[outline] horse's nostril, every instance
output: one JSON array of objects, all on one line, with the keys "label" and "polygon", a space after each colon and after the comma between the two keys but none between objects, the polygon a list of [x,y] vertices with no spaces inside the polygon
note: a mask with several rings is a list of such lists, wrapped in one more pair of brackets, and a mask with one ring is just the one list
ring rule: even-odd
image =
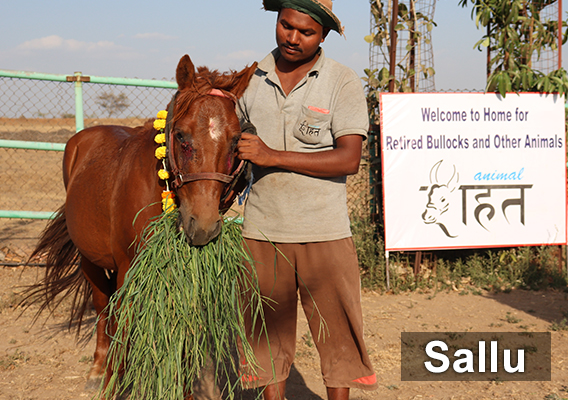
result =
[{"label": "horse's nostril", "polygon": [[215,227],[212,233],[211,239],[213,239],[217,237],[220,233],[222,228],[222,221],[220,218],[217,222]]},{"label": "horse's nostril", "polygon": [[184,231],[183,220],[182,218],[178,218],[176,222],[176,226],[179,232],[183,232]]},{"label": "horse's nostril", "polygon": [[190,216],[187,220],[185,224],[182,224],[182,229],[185,230],[186,234],[190,235],[189,234],[194,231],[195,221],[194,217]]}]

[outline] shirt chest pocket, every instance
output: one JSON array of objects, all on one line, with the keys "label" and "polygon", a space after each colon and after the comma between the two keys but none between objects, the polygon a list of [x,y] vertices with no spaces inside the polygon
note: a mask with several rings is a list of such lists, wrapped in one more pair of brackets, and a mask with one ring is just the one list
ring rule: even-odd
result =
[{"label": "shirt chest pocket", "polygon": [[302,106],[301,113],[294,126],[293,133],[295,138],[306,144],[315,145],[322,145],[326,146],[332,144],[333,140],[330,130],[331,130],[331,116],[328,110],[318,109],[314,107],[310,107]]}]

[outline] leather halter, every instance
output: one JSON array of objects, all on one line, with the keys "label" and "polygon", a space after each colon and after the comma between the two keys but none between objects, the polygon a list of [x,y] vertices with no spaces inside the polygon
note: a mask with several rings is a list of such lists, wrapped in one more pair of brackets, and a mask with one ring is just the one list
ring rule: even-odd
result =
[{"label": "leather halter", "polygon": [[[227,184],[233,182],[243,171],[245,164],[242,160],[234,171],[229,175],[217,172],[203,172],[183,174],[176,161],[173,151],[172,143],[174,138],[172,128],[175,102],[179,91],[177,91],[172,98],[168,109],[165,132],[166,139],[167,157],[169,168],[174,178],[172,184],[174,189],[180,188],[186,183],[201,180],[215,180]],[[229,99],[236,105],[237,101],[236,97],[231,93],[212,88],[208,95],[223,97]],[[226,197],[227,193],[223,193],[222,200]],[[227,187],[225,192],[228,192]]]}]

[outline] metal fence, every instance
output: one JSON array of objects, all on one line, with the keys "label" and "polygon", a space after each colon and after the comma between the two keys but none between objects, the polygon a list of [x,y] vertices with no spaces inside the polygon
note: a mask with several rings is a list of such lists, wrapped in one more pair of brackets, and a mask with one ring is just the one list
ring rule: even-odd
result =
[{"label": "metal fence", "polygon": [[[62,153],[66,141],[76,132],[87,127],[104,124],[138,126],[164,108],[177,86],[176,82],[166,81],[84,76],[80,73],[61,75],[0,70],[0,179],[2,186],[0,193],[0,218],[46,219],[51,217],[53,213],[64,201],[65,196],[61,173]],[[348,205],[352,216],[364,218],[369,215],[369,153],[365,152],[359,174],[348,178]]]},{"label": "metal fence", "polygon": [[137,126],[155,115],[157,111],[165,107],[176,87],[176,82],[87,76],[76,73],[72,75],[57,75],[0,70],[0,178],[3,185],[0,195],[0,217],[11,218],[50,218],[52,214],[64,201],[65,195],[61,175],[62,152],[65,142],[76,132],[86,127],[104,124],[114,124],[130,126]]}]

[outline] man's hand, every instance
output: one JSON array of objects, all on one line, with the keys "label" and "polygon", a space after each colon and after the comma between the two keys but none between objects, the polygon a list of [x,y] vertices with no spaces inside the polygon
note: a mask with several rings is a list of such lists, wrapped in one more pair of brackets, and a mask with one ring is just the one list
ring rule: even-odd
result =
[{"label": "man's hand", "polygon": [[257,136],[243,132],[237,147],[239,159],[250,161],[259,167],[275,167],[311,176],[326,178],[357,174],[361,157],[362,144],[363,136],[355,135],[347,135],[337,138],[335,149],[322,151],[308,152],[278,151],[270,148]]},{"label": "man's hand", "polygon": [[249,161],[260,167],[269,167],[274,166],[274,158],[276,151],[269,148],[258,136],[245,132],[243,132],[237,146],[238,154],[240,159]]}]

